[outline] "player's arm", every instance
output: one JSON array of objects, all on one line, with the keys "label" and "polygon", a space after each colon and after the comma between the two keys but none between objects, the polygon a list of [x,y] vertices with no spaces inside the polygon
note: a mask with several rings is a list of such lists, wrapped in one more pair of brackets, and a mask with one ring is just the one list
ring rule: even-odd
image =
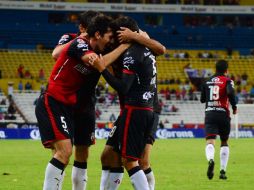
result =
[{"label": "player's arm", "polygon": [[[119,58],[120,55],[129,48],[130,44],[122,44],[120,45],[115,49],[109,53],[105,55],[103,55],[102,59],[103,57],[105,67],[107,67]],[[82,61],[85,63],[89,64],[93,66],[94,61],[97,60],[98,56],[98,55],[94,53],[92,54],[87,54],[89,55],[85,54],[82,58]]]},{"label": "player's arm", "polygon": [[201,94],[200,101],[201,103],[205,103],[206,101],[206,95],[205,84],[204,82],[201,86]]},{"label": "player's arm", "polygon": [[60,39],[58,42],[58,44],[54,49],[52,53],[52,58],[55,60],[57,60],[60,54],[67,44],[70,43],[71,40],[74,39],[74,36],[70,34],[64,34]]},{"label": "player's arm", "polygon": [[123,94],[121,95],[125,95],[129,90],[135,78],[135,75],[133,74],[129,74],[123,73],[122,75],[122,79],[119,79],[113,76],[108,70],[109,69],[105,69],[101,72],[106,81],[108,82],[110,86],[116,90],[117,92]]},{"label": "player's arm", "polygon": [[157,55],[161,55],[165,53],[166,52],[166,48],[159,42],[155,40],[149,38],[148,34],[146,32],[140,31],[139,33],[131,31],[130,29],[123,27],[120,28],[123,30],[119,30],[118,33],[118,38],[121,43],[126,42],[134,41],[149,48],[153,53]]},{"label": "player's arm", "polygon": [[112,75],[106,67],[102,56],[99,56],[101,57],[93,61],[93,65],[103,76],[108,83],[119,93],[125,95],[129,90],[135,78],[135,74],[133,71],[125,69],[123,71],[122,77],[123,78],[119,79]]},{"label": "player's arm", "polygon": [[229,99],[229,101],[231,105],[233,110],[233,114],[236,114],[237,110],[235,93],[234,86],[234,82],[232,80],[228,80],[226,84],[226,87],[227,95]]}]

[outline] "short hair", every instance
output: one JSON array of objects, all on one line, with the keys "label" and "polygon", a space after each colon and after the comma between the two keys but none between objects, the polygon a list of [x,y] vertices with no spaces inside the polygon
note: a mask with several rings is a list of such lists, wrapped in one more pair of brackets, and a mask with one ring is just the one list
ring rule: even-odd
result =
[{"label": "short hair", "polygon": [[101,13],[96,11],[90,10],[85,12],[84,12],[79,15],[79,24],[80,24],[85,28],[87,28],[92,19],[97,16],[103,14]]},{"label": "short hair", "polygon": [[94,37],[96,32],[99,32],[101,36],[104,36],[105,33],[107,33],[109,28],[110,28],[110,24],[112,20],[111,17],[104,15],[99,15],[95,17],[90,21],[90,22],[87,28],[87,32],[89,36],[90,37]]},{"label": "short hair", "polygon": [[227,71],[228,67],[228,62],[225,60],[218,60],[216,63],[216,72],[221,73],[225,73]]},{"label": "short hair", "polygon": [[111,27],[114,34],[114,36],[119,29],[120,31],[120,27],[124,27],[128,28],[132,31],[137,31],[138,33],[139,29],[138,25],[136,21],[130,17],[126,16],[119,16],[118,18],[113,21],[112,20]]}]

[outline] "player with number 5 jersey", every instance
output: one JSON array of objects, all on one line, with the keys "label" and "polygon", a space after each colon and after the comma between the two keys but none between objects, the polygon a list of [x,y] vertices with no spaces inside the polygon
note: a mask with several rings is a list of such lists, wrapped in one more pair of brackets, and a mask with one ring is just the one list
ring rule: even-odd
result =
[{"label": "player with number 5 jersey", "polygon": [[219,135],[221,140],[220,157],[220,179],[227,179],[226,174],[226,169],[229,156],[229,149],[227,141],[229,137],[230,131],[230,118],[229,103],[232,105],[233,114],[236,114],[237,109],[236,105],[236,101],[234,89],[234,83],[231,79],[226,76],[228,65],[227,61],[223,60],[219,60],[216,64],[216,74],[212,76],[207,80],[203,84],[201,92],[201,103],[206,103],[205,112],[205,124],[206,142],[207,142],[205,151],[208,163],[207,175],[208,179],[212,179],[214,175],[214,168],[215,140],[217,135]]}]

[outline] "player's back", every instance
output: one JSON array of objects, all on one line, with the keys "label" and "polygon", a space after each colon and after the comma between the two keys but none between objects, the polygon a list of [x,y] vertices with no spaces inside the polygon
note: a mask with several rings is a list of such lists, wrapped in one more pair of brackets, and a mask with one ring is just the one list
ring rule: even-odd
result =
[{"label": "player's back", "polygon": [[227,87],[228,83],[231,83],[231,79],[223,75],[214,75],[207,80],[206,80],[203,86],[201,96],[201,103],[202,101],[206,103],[206,112],[226,112],[228,115],[229,113],[229,101],[227,91]]},{"label": "player's back", "polygon": [[153,103],[156,89],[156,77],[157,73],[155,57],[149,49],[143,46],[138,44],[134,44],[127,50],[123,56],[123,72],[133,72],[135,75],[135,79],[127,94],[125,96],[125,104],[138,106],[145,107],[153,107]]}]

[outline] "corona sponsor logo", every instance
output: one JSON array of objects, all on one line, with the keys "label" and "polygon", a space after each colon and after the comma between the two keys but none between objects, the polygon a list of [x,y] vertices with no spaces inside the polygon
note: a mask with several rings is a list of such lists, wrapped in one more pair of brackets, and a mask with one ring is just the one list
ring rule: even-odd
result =
[{"label": "corona sponsor logo", "polygon": [[30,135],[31,139],[38,140],[41,138],[40,135],[40,133],[38,129],[33,129],[30,133]]},{"label": "corona sponsor logo", "polygon": [[4,139],[8,137],[6,136],[4,131],[0,131],[0,139]]},{"label": "corona sponsor logo", "polygon": [[169,131],[166,129],[159,129],[158,131],[157,129],[156,136],[160,139],[176,138],[193,138],[195,137],[192,131]]}]

